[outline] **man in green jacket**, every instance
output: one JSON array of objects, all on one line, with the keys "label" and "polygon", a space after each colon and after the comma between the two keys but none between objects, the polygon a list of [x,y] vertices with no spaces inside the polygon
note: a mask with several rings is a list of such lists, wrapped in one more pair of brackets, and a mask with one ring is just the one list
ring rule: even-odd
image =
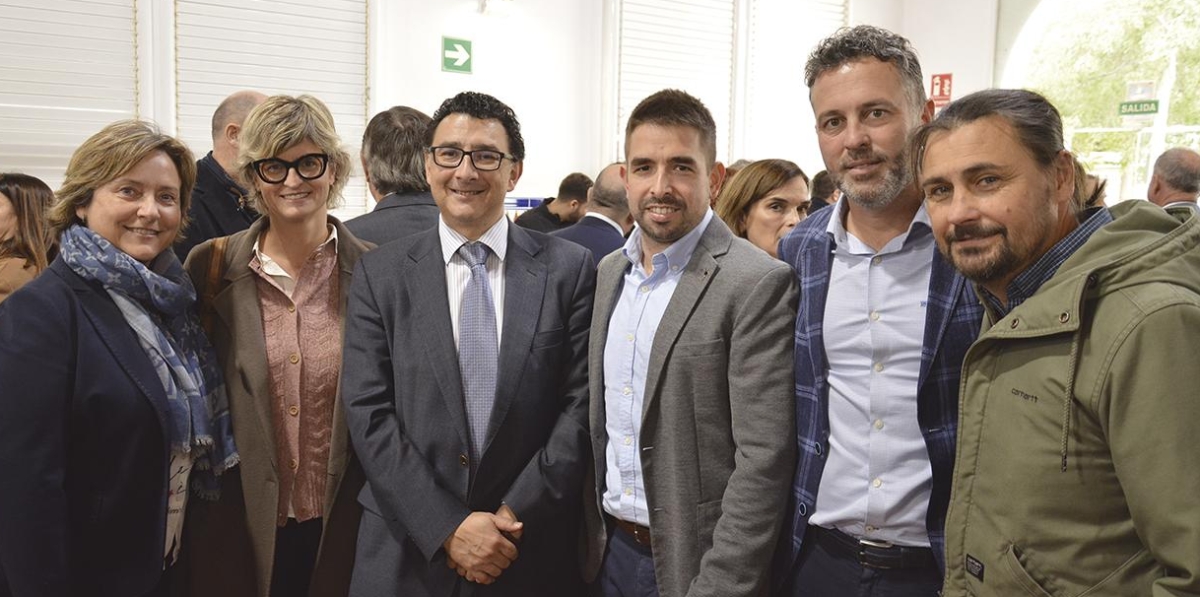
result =
[{"label": "man in green jacket", "polygon": [[947,523],[945,596],[1083,595],[1144,596],[1200,595],[1200,478],[1196,426],[1200,419],[1200,367],[1187,363],[1200,334],[1200,225],[1191,210],[1161,210],[1141,200],[1086,210],[1071,202],[1074,174],[1071,154],[1063,148],[1061,115],[1045,98],[1024,90],[987,90],[961,98],[913,136],[912,156],[940,250],[974,285],[986,308],[982,335],[966,354],[962,380],[957,458]]}]

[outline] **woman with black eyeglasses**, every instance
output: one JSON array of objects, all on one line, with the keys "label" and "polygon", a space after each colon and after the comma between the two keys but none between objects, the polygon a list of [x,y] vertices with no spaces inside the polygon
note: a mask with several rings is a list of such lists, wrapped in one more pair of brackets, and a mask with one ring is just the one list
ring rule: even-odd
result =
[{"label": "woman with black eyeglasses", "polygon": [[244,125],[240,142],[239,171],[262,217],[246,231],[198,245],[185,264],[196,285],[200,310],[228,381],[234,436],[241,453],[241,466],[225,480],[220,501],[211,507],[191,509],[187,523],[186,592],[193,595],[324,596],[347,595],[359,518],[357,495],[364,478],[352,453],[337,393],[340,372],[342,323],[352,270],[359,256],[373,246],[356,239],[328,210],[336,204],[350,174],[350,155],[341,148],[328,107],[314,97],[273,96],[252,111]]}]

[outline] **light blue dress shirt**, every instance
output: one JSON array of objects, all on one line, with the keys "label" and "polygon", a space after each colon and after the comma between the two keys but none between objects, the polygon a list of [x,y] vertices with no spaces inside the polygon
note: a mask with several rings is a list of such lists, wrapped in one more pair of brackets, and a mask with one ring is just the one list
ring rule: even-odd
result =
[{"label": "light blue dress shirt", "polygon": [[685,268],[713,216],[710,208],[696,227],[651,259],[653,272],[648,274],[642,265],[641,229],[636,227],[621,252],[631,265],[624,277],[621,291],[610,320],[604,355],[604,388],[607,441],[605,452],[607,465],[603,503],[604,510],[613,517],[649,527],[650,523],[640,455],[640,434],[648,364],[655,334]]},{"label": "light blue dress shirt", "polygon": [[934,243],[929,218],[922,204],[906,232],[894,238],[877,252],[848,232],[843,223],[845,205],[840,201],[827,229],[835,244],[823,326],[828,363],[830,446],[810,524],[838,529],[852,536],[910,546],[929,546],[926,520],[932,485],[932,466],[918,420],[918,388]]}]

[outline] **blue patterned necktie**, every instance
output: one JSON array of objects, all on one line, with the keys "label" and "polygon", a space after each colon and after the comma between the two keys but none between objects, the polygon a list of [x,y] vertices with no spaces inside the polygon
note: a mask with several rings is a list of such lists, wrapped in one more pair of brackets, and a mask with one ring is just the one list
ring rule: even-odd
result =
[{"label": "blue patterned necktie", "polygon": [[463,294],[459,317],[460,328],[458,349],[460,369],[463,385],[466,411],[471,433],[471,456],[472,470],[476,466],[482,454],[495,397],[498,365],[498,341],[495,311],[486,266],[489,247],[481,242],[464,243],[457,252],[470,266],[471,276]]}]

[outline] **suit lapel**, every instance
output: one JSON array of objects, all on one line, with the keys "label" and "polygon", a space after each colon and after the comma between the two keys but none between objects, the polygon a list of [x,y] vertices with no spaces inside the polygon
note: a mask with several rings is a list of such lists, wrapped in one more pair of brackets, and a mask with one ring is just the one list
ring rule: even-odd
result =
[{"label": "suit lapel", "polygon": [[950,321],[956,301],[966,281],[960,276],[956,276],[952,267],[946,261],[935,247],[931,269],[922,355],[919,376],[918,389],[923,387]]},{"label": "suit lapel", "polygon": [[704,292],[719,269],[717,257],[726,253],[732,241],[732,235],[724,224],[714,216],[704,232],[673,293],[655,334],[647,369],[647,376],[643,402],[643,421],[659,395],[658,387],[667,358]]},{"label": "suit lapel", "polygon": [[[823,336],[823,321],[828,293],[834,246],[829,234],[821,227],[815,242],[809,243],[799,256],[801,266],[799,283],[802,289],[804,337],[808,339],[810,349],[806,351],[812,358],[812,371],[816,372],[820,384],[824,384],[824,373],[827,367]],[[801,357],[798,350],[797,358]]]},{"label": "suit lapel", "polygon": [[[260,234],[265,222],[265,218],[257,221],[237,242],[230,245],[224,279],[226,286],[214,299],[214,313],[237,338],[229,341],[245,349],[238,351],[236,366],[247,396],[254,401],[254,407],[262,437],[269,446],[269,456],[273,466],[277,469],[274,425],[271,414],[271,394],[269,380],[269,371],[260,303],[256,282],[256,275],[249,265],[253,252],[253,244]],[[233,384],[235,380],[226,380],[226,384]],[[238,393],[231,393],[232,400]]]},{"label": "suit lapel", "polygon": [[441,256],[439,235],[436,227],[421,233],[420,239],[410,247],[408,257],[415,263],[402,275],[407,295],[412,300],[415,319],[412,323],[417,331],[416,337],[425,341],[424,357],[433,373],[455,428],[463,445],[469,445],[468,428],[459,363],[447,299],[446,268]]},{"label": "suit lapel", "polygon": [[167,423],[167,398],[162,383],[141,346],[120,311],[105,290],[90,286],[63,262],[57,261],[55,266],[65,270],[59,273],[73,288],[88,319],[121,367],[151,404],[156,414],[165,438],[170,438]]},{"label": "suit lapel", "polygon": [[[339,366],[338,394],[333,416],[330,450],[327,472],[331,475],[331,482],[327,484],[324,511],[330,513],[339,488],[342,475],[345,471],[346,464],[350,447],[347,427],[340,394],[341,382],[341,370]],[[338,320],[344,334],[344,327],[348,296],[354,267],[361,255],[371,248],[353,236],[342,223],[331,217],[330,221],[337,229],[338,234],[339,310]]]},{"label": "suit lapel", "polygon": [[537,258],[542,248],[542,241],[537,240],[522,229],[510,223],[509,227],[505,269],[505,281],[504,316],[499,355],[497,389],[485,446],[490,443],[516,396],[537,328],[547,281],[547,265]]},{"label": "suit lapel", "polygon": [[604,384],[604,354],[611,317],[622,288],[624,276],[630,264],[622,252],[618,251],[601,261],[597,271],[597,281],[589,340],[589,422],[594,453],[594,460],[599,478],[603,478],[606,464],[603,450],[607,441]]}]

